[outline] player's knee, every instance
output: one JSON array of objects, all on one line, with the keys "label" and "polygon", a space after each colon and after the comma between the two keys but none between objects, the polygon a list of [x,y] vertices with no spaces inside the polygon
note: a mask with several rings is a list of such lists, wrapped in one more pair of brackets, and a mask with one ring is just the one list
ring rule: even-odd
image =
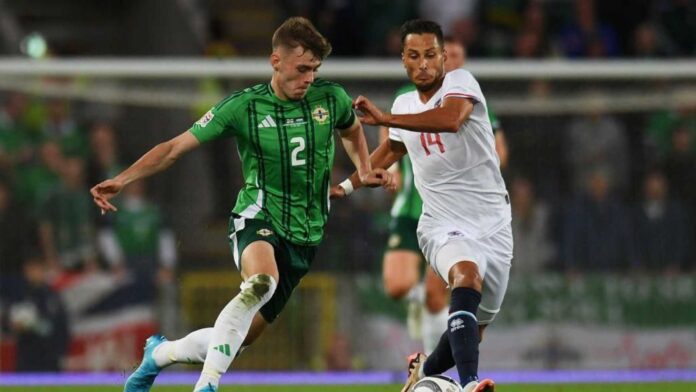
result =
[{"label": "player's knee", "polygon": [[404,280],[390,279],[384,278],[384,288],[385,292],[390,298],[397,299],[401,299],[405,297],[409,292],[414,285],[413,283]]},{"label": "player's knee", "polygon": [[483,280],[478,270],[478,266],[474,262],[465,261],[456,264],[449,270],[449,283],[452,288],[464,287],[473,289],[481,292],[483,283]]},{"label": "player's knee", "polygon": [[250,277],[241,285],[242,293],[251,299],[264,303],[268,302],[275,292],[277,286],[277,282],[271,275],[265,274],[257,274]]}]

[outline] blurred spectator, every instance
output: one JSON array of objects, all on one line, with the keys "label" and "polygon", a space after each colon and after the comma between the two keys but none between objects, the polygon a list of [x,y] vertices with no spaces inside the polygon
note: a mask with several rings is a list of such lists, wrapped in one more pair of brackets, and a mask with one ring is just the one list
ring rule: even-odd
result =
[{"label": "blurred spectator", "polygon": [[694,257],[693,248],[692,226],[689,217],[683,205],[679,202],[669,198],[668,185],[666,179],[661,171],[650,171],[645,178],[643,188],[643,200],[635,212],[635,225],[636,235],[634,243],[637,249],[636,254],[638,263],[641,268],[654,272],[666,271],[671,272],[676,272],[690,264]]},{"label": "blurred spectator", "polygon": [[693,148],[696,137],[692,131],[685,126],[681,126],[674,130],[671,136],[672,142],[671,152],[664,158],[663,165],[665,173],[675,197],[691,206],[696,208],[696,155]]},{"label": "blurred spectator", "polygon": [[70,337],[69,332],[68,319],[60,296],[50,288],[46,280],[46,267],[43,261],[38,257],[29,257],[23,264],[23,272],[22,287],[18,293],[7,301],[7,313],[3,315],[2,328],[15,338],[17,350],[16,355],[16,370],[21,372],[30,371],[44,372],[51,371],[58,371],[62,369],[61,359],[67,352]]},{"label": "blurred spectator", "polygon": [[9,170],[13,169],[17,164],[28,161],[31,157],[32,153],[30,133],[29,133],[23,117],[27,109],[28,103],[27,97],[20,93],[13,93],[9,95],[0,111],[0,169]]},{"label": "blurred spectator", "polygon": [[175,239],[172,231],[165,226],[164,219],[158,206],[147,199],[144,181],[137,181],[125,188],[119,206],[118,214],[114,214],[112,226],[101,230],[99,234],[100,249],[112,271],[118,274],[130,273],[135,277],[142,277],[148,280],[148,286],[155,282],[168,282],[172,281],[177,256]]},{"label": "blurred spectator", "polygon": [[47,111],[47,116],[42,128],[42,132],[44,137],[58,142],[63,152],[67,155],[75,155],[85,157],[87,156],[88,144],[85,136],[78,127],[70,111],[70,105],[67,100],[54,99],[48,102]]},{"label": "blurred spectator", "polygon": [[512,181],[511,190],[512,214],[512,230],[515,241],[513,263],[516,273],[533,273],[548,269],[555,255],[555,250],[549,235],[550,211],[547,205],[537,200],[535,194],[534,187],[529,179],[522,177],[517,177]]},{"label": "blurred spectator", "polygon": [[99,122],[92,126],[89,136],[90,154],[87,166],[87,185],[96,184],[107,178],[111,178],[120,172],[123,168],[119,161],[118,146],[115,130],[110,123]]},{"label": "blurred spectator", "polygon": [[39,217],[39,232],[43,251],[50,268],[59,272],[63,271],[67,272],[84,270],[92,271],[97,268],[93,238],[94,233],[92,213],[94,209],[90,195],[85,185],[84,163],[78,158],[67,158],[61,171],[62,184],[46,201],[42,207],[42,212]]},{"label": "blurred spectator", "polygon": [[45,202],[47,197],[51,195],[60,186],[60,178],[65,159],[58,144],[53,141],[46,141],[38,147],[39,162],[32,163],[20,166],[16,171],[17,195],[17,200],[21,202],[23,207],[27,209],[35,218],[41,213],[41,207]]},{"label": "blurred spectator", "polygon": [[696,153],[696,106],[683,105],[676,110],[664,110],[654,113],[649,117],[648,124],[645,134],[648,153],[653,160],[662,159],[674,151],[675,147],[672,134],[678,129],[686,128],[690,134],[688,148],[692,153]]},{"label": "blurred spectator", "polygon": [[606,174],[609,185],[613,190],[621,192],[625,191],[628,185],[629,175],[629,153],[628,142],[624,127],[616,118],[602,112],[602,100],[598,98],[594,105],[594,109],[589,115],[575,118],[568,126],[566,149],[573,189],[577,191],[583,188],[587,182],[588,175],[594,172],[598,169],[602,169]]},{"label": "blurred spectator", "polygon": [[150,303],[159,297],[160,325],[164,332],[176,332],[178,316],[176,297],[176,283],[174,279],[174,271],[177,260],[176,240],[172,231],[166,226],[160,208],[148,200],[144,181],[137,181],[125,188],[119,204],[119,212],[113,215],[112,225],[100,230],[98,242],[100,250],[117,280],[126,283],[116,292],[111,294],[109,299],[99,304],[99,311],[136,303]]},{"label": "blurred spectator", "polygon": [[653,24],[645,23],[637,27],[633,34],[632,48],[632,52],[635,57],[644,58],[656,58],[669,57],[673,52],[672,46],[660,33]]},{"label": "blurred spectator", "polygon": [[[464,20],[475,20],[477,8],[479,4],[479,0],[420,0],[418,11],[419,11],[420,18],[437,22],[441,27],[444,34],[449,35],[453,35],[454,31],[454,24],[459,21]],[[468,47],[467,42],[462,42]]]},{"label": "blurred spectator", "polygon": [[14,199],[10,185],[5,179],[0,178],[0,293],[0,297],[6,297],[15,293],[22,274],[22,264],[27,254],[37,246],[36,225],[25,212],[25,210],[19,207]]},{"label": "blurred spectator", "polygon": [[619,55],[619,47],[616,33],[611,26],[603,23],[598,20],[595,12],[594,0],[575,0],[575,19],[562,28],[559,33],[559,42],[561,51],[565,56],[570,58],[585,57],[595,58],[612,57]]},{"label": "blurred spectator", "polygon": [[483,32],[480,36],[479,43],[483,48],[481,55],[492,57],[506,57],[519,51],[528,52],[536,52],[530,47],[540,48],[544,46],[543,42],[533,42],[544,40],[545,13],[541,2],[536,0],[490,0],[481,2],[480,23]]},{"label": "blurred spectator", "polygon": [[586,186],[586,191],[570,203],[566,209],[563,224],[561,244],[563,265],[570,272],[595,271],[609,272],[624,271],[631,265],[630,244],[630,228],[628,224],[629,216],[624,206],[614,199],[610,192],[610,187],[606,171],[596,170],[588,175]]},{"label": "blurred spectator", "polygon": [[656,7],[657,19],[667,35],[676,44],[678,52],[676,54],[683,57],[692,56],[696,53],[696,22],[696,9],[693,0],[656,0]]}]

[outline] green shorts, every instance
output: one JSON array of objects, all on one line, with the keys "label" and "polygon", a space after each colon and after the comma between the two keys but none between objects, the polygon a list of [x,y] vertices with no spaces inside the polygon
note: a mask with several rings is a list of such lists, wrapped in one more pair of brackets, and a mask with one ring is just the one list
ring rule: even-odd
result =
[{"label": "green shorts", "polygon": [[230,244],[236,266],[241,272],[241,256],[245,248],[254,241],[265,241],[273,247],[279,274],[279,281],[275,292],[271,299],[259,311],[268,324],[273,322],[287,303],[294,289],[300,282],[303,276],[308,272],[317,250],[317,246],[304,246],[294,244],[278,235],[270,222],[258,219],[249,219],[233,214],[230,219],[229,226],[229,234]]},{"label": "green shorts", "polygon": [[393,217],[390,223],[390,234],[387,245],[387,251],[394,250],[410,250],[422,254],[418,244],[417,233],[418,220],[407,217]]}]

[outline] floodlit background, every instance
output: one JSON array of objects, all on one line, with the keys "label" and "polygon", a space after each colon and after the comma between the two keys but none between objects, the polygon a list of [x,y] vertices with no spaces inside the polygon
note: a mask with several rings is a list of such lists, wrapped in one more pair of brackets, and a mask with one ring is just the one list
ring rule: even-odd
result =
[{"label": "floodlit background", "polygon": [[[119,213],[100,218],[87,189],[121,170],[154,145],[184,131],[220,99],[241,88],[270,81],[270,36],[286,16],[307,15],[331,41],[335,50],[322,67],[319,75],[343,84],[351,95],[365,94],[389,110],[394,92],[408,81],[399,60],[399,25],[411,17],[434,19],[469,48],[469,68],[479,80],[492,110],[498,115],[507,142],[509,157],[503,171],[512,200],[515,254],[510,285],[502,311],[481,345],[481,369],[627,369],[696,368],[696,5],[690,0],[375,0],[353,1],[328,0],[242,1],[204,0],[0,0],[0,354],[0,372],[128,370],[139,361],[144,339],[157,330],[175,339],[194,329],[212,325],[220,309],[235,293],[240,282],[227,243],[227,218],[243,179],[234,140],[212,142],[187,155],[168,171],[129,188],[116,201]],[[310,273],[273,327],[233,365],[233,369],[284,370],[401,370],[405,355],[420,348],[405,329],[406,304],[385,298],[381,281],[381,259],[387,238],[391,195],[381,190],[362,191],[333,204],[327,234]],[[350,175],[351,165],[339,146],[334,173],[335,183]],[[377,129],[365,128],[372,148],[377,145]]]}]

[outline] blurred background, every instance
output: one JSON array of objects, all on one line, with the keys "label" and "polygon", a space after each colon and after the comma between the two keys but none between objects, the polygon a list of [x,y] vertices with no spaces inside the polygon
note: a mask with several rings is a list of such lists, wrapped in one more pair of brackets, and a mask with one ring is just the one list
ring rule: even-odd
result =
[{"label": "blurred background", "polygon": [[[120,212],[102,218],[87,189],[120,171],[155,144],[183,132],[218,100],[238,89],[270,80],[270,36],[286,16],[305,15],[331,40],[334,50],[319,75],[344,84],[351,95],[365,94],[389,110],[395,90],[408,82],[400,62],[399,25],[414,17],[432,19],[468,47],[468,67],[478,79],[508,143],[503,171],[512,200],[515,250],[510,284],[503,308],[481,347],[482,369],[607,369],[696,368],[696,4],[689,0],[363,0],[224,1],[220,0],[0,0],[0,371],[124,370],[139,362],[144,339],[157,330],[174,339],[194,329],[212,325],[220,309],[236,293],[239,281],[227,243],[227,218],[243,179],[233,139],[204,145],[164,173],[129,187],[115,202]],[[392,195],[380,190],[365,190],[333,204],[326,236],[310,274],[302,283],[278,321],[232,366],[236,369],[351,370],[401,370],[404,356],[420,347],[405,331],[406,304],[386,298],[381,283],[381,258],[386,243]],[[337,183],[353,170],[339,147],[334,174]],[[365,129],[372,148],[377,145],[377,129]]]}]

